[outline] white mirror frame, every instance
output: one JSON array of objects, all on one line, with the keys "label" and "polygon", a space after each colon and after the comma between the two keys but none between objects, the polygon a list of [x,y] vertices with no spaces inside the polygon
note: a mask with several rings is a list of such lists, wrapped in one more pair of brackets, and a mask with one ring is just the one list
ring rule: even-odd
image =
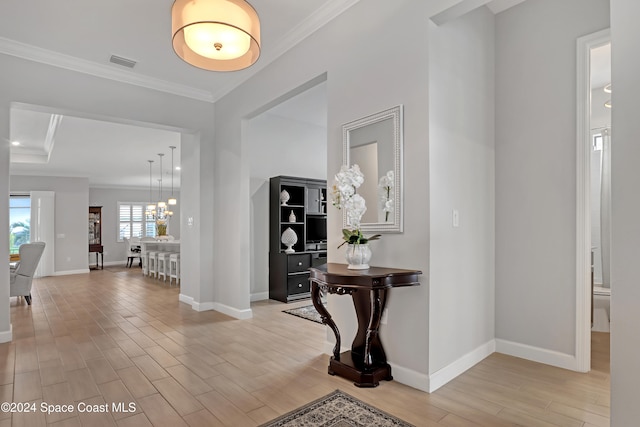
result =
[{"label": "white mirror frame", "polygon": [[[392,119],[393,131],[394,181],[395,194],[394,207],[392,214],[392,221],[381,223],[361,223],[361,231],[365,233],[399,233],[403,232],[403,146],[403,105],[399,105],[394,107],[347,123],[343,125],[343,163],[350,167],[350,132],[363,127],[388,119]],[[346,213],[343,213],[343,228],[348,228]],[[367,204],[373,202],[366,200]]]}]

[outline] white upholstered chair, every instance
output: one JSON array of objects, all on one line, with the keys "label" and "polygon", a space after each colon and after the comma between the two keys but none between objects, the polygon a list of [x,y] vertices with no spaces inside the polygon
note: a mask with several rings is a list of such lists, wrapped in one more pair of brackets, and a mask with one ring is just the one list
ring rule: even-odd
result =
[{"label": "white upholstered chair", "polygon": [[10,272],[10,296],[23,296],[29,305],[31,305],[31,290],[33,277],[45,247],[45,242],[34,242],[21,245],[19,249],[20,261],[16,269]]},{"label": "white upholstered chair", "polygon": [[127,263],[127,267],[132,267],[134,261],[137,257],[139,260],[141,266],[142,264],[142,257],[140,245],[140,237],[132,237],[130,238],[124,238],[126,249]]}]

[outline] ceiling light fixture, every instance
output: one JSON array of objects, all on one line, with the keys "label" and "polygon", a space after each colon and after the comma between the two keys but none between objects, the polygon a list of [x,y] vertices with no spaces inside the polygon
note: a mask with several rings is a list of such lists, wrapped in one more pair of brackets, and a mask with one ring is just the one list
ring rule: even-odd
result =
[{"label": "ceiling light fixture", "polygon": [[155,213],[156,207],[156,205],[152,203],[153,198],[152,197],[152,166],[153,160],[148,160],[149,164],[149,174],[150,178],[149,191],[150,192],[149,203],[147,206],[147,215],[151,215]]},{"label": "ceiling light fixture", "polygon": [[22,144],[18,141],[13,141],[10,143],[14,146],[19,146]]},{"label": "ceiling light fixture", "polygon": [[234,71],[246,68],[255,63],[260,55],[260,22],[256,11],[250,4],[243,0],[175,0],[172,9],[172,28],[173,48],[177,55],[186,62],[199,68],[214,71]]},{"label": "ceiling light fixture", "polygon": [[157,153],[160,158],[160,178],[158,179],[159,185],[159,202],[157,203],[158,209],[162,208],[162,209],[166,208],[166,204],[162,199],[162,159],[164,155],[164,153]]},{"label": "ceiling light fixture", "polygon": [[174,146],[170,146],[171,152],[171,165],[172,163],[171,170],[171,196],[168,200],[168,205],[176,205],[178,200],[174,197],[173,193],[174,185],[174,165],[173,167],[174,159],[174,151],[176,147]]}]

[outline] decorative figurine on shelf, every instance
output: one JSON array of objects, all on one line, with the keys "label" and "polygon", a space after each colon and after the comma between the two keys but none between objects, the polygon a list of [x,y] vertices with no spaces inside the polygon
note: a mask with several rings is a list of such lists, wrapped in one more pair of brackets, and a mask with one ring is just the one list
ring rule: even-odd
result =
[{"label": "decorative figurine on shelf", "polygon": [[283,251],[288,254],[290,253],[294,253],[293,245],[297,244],[298,238],[294,230],[289,227],[282,233],[281,241],[287,248]]},{"label": "decorative figurine on shelf", "polygon": [[289,216],[289,222],[295,223],[296,221],[296,217],[292,209],[291,212]]},{"label": "decorative figurine on shelf", "polygon": [[282,190],[280,194],[281,207],[282,206],[287,206],[287,202],[290,200],[290,196],[289,194],[286,190]]}]

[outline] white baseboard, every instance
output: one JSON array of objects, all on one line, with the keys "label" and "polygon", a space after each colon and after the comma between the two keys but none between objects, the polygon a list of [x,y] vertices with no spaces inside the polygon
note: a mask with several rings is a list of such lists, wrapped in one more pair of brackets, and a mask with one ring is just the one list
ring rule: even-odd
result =
[{"label": "white baseboard", "polygon": [[391,362],[388,362],[392,369],[393,380],[416,389],[427,392],[432,392],[429,389],[430,383],[430,379],[428,375],[396,364]]},{"label": "white baseboard", "polygon": [[87,274],[91,271],[88,269],[83,269],[79,270],[71,270],[61,271],[57,271],[53,273],[53,276],[63,276],[68,275],[83,274]]},{"label": "white baseboard", "polygon": [[[102,264],[105,266],[125,266],[127,265],[127,261],[109,261]],[[134,263],[137,265],[137,262]]]},{"label": "white baseboard", "polygon": [[[490,340],[468,353],[430,375],[427,380],[428,388],[424,391],[433,392],[475,365],[496,351],[496,344],[495,340]],[[425,389],[418,387],[414,387],[423,390]],[[396,376],[394,372],[394,377]]]},{"label": "white baseboard", "polygon": [[214,302],[208,304],[212,304],[212,309],[235,318],[238,319],[243,320],[252,318],[252,312],[251,308],[242,310],[222,304],[220,303]]},{"label": "white baseboard", "polygon": [[179,294],[179,301],[191,305],[192,309],[196,311],[203,311],[214,310],[235,318],[238,319],[243,320],[252,318],[252,309],[241,310],[216,302],[205,302],[201,303],[197,302],[191,297],[183,294]]},{"label": "white baseboard", "polygon": [[577,371],[578,364],[575,356],[559,352],[510,341],[500,339],[496,339],[496,351],[505,354],[533,361],[549,365],[571,370]]},{"label": "white baseboard", "polygon": [[193,305],[194,301],[195,300],[191,297],[183,294],[179,294],[179,301],[190,305]]},{"label": "white baseboard", "polygon": [[252,302],[265,300],[269,299],[269,293],[268,291],[266,292],[260,292],[254,293],[250,295],[250,301]]},{"label": "white baseboard", "polygon": [[9,325],[9,330],[5,331],[0,331],[0,343],[12,342],[12,324]]},{"label": "white baseboard", "polygon": [[[420,390],[428,392],[429,378],[426,374],[415,371],[390,362],[389,363],[392,369],[392,375],[394,380],[398,382]],[[324,353],[333,356],[333,349],[336,343],[325,340],[323,348],[324,348]],[[350,350],[350,348],[345,347],[341,347],[340,353]]]},{"label": "white baseboard", "polygon": [[[407,368],[390,361],[388,362],[392,369],[392,375],[395,381],[422,391],[431,393],[478,363],[494,352],[496,344],[494,340],[491,340],[463,356],[447,366],[430,375]],[[324,346],[324,354],[333,355],[334,342],[325,341]],[[341,353],[350,349],[342,347],[340,351]]]}]

